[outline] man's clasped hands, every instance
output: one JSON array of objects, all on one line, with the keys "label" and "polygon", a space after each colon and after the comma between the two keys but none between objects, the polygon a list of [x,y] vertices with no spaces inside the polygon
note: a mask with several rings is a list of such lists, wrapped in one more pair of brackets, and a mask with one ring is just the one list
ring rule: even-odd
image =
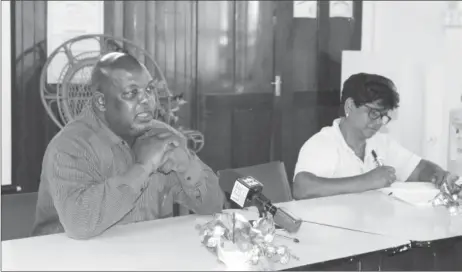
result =
[{"label": "man's clasped hands", "polygon": [[167,174],[173,171],[180,173],[185,172],[188,168],[193,155],[189,150],[187,146],[187,139],[182,133],[170,126],[164,123],[159,122],[155,127],[136,139],[136,140],[132,148],[135,156],[136,162],[142,166],[147,171],[151,174],[157,172]]}]

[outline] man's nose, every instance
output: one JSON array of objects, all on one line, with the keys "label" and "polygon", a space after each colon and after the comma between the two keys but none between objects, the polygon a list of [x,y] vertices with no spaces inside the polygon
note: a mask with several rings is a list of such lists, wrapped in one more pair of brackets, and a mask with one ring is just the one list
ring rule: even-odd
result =
[{"label": "man's nose", "polygon": [[139,93],[139,102],[143,104],[148,103],[149,96],[147,92],[144,90],[140,92]]}]

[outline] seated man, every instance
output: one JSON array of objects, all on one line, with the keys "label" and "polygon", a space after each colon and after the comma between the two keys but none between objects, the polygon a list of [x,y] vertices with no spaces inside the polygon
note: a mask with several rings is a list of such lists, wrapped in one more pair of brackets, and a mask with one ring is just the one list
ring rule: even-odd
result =
[{"label": "seated man", "polygon": [[303,199],[350,193],[354,193],[386,187],[396,181],[425,181],[432,182],[439,186],[447,179],[451,191],[458,187],[454,185],[458,177],[448,173],[430,161],[424,160],[412,153],[384,134],[378,132],[381,127],[390,121],[389,112],[399,107],[399,95],[393,82],[389,79],[378,75],[361,73],[353,75],[344,82],[341,100],[345,115],[334,121],[332,126],[324,128],[305,142],[300,151],[294,174],[293,194],[295,199]]},{"label": "seated man", "polygon": [[100,59],[94,68],[91,80],[93,95],[91,103],[85,108],[80,116],[65,126],[51,141],[44,156],[33,235],[51,234],[65,231],[68,236],[75,239],[87,239],[98,235],[115,225],[162,218],[172,216],[173,210],[173,202],[177,202],[200,214],[210,214],[221,211],[224,199],[217,177],[211,169],[187,149],[186,140],[180,133],[166,124],[154,119],[157,104],[155,86],[152,78],[145,66],[128,54],[112,52],[107,54]]}]

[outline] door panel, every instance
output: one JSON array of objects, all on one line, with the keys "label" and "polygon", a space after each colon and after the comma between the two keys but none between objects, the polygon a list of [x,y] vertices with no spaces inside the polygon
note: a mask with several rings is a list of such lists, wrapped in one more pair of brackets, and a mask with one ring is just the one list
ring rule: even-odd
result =
[{"label": "door panel", "polygon": [[282,108],[282,156],[290,181],[292,178],[299,151],[303,143],[323,127],[331,124],[334,119],[338,117],[340,103],[341,55],[343,50],[360,50],[361,11],[362,1],[354,1],[354,19],[348,18],[329,18],[329,1],[318,1],[317,18],[293,18],[293,1],[279,1],[277,9],[276,44],[275,53],[283,57],[277,57],[276,70],[283,75],[282,94],[283,99]]},{"label": "door panel", "polygon": [[233,2],[229,1],[199,1],[197,14],[198,26],[197,48],[198,52],[197,60],[198,86],[198,95],[203,96],[210,94],[234,93],[234,22],[234,14],[235,8]]},{"label": "door panel", "polygon": [[271,146],[274,145],[274,131],[279,131],[274,127],[275,111],[275,102],[272,82],[274,78],[274,55],[273,2],[267,1],[198,1],[198,94],[200,101],[199,129],[204,132],[206,144],[200,154],[201,158],[215,170],[245,166],[267,162],[271,160],[272,150]]}]

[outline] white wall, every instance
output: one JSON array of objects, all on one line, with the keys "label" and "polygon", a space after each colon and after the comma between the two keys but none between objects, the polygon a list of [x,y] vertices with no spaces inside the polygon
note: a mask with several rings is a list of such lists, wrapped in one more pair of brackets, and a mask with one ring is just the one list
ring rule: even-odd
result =
[{"label": "white wall", "polygon": [[[462,84],[461,76],[462,66],[462,28],[446,28],[444,24],[447,1],[363,1],[363,15],[362,52],[344,52],[345,65],[341,68],[343,81],[347,74],[359,69],[367,69],[372,72],[381,72],[389,75],[397,84],[401,97],[401,108],[398,113],[398,120],[391,124],[389,133],[409,149],[428,159],[432,160],[445,167],[447,163],[449,109],[461,106]],[[462,1],[457,2],[462,9]],[[453,55],[459,53],[459,58]]]},{"label": "white wall", "polygon": [[443,26],[446,1],[364,1],[363,17],[362,50],[369,51],[407,51],[426,54],[426,50],[430,48],[434,49],[442,46],[444,38],[444,30]]},{"label": "white wall", "polygon": [[1,1],[1,8],[2,32],[2,53],[0,59],[2,63],[2,74],[1,79],[2,83],[1,88],[1,94],[0,98],[1,102],[1,110],[0,114],[1,126],[1,153],[2,151],[0,172],[1,180],[1,185],[11,185],[11,104],[11,52],[10,9],[10,1]]}]

